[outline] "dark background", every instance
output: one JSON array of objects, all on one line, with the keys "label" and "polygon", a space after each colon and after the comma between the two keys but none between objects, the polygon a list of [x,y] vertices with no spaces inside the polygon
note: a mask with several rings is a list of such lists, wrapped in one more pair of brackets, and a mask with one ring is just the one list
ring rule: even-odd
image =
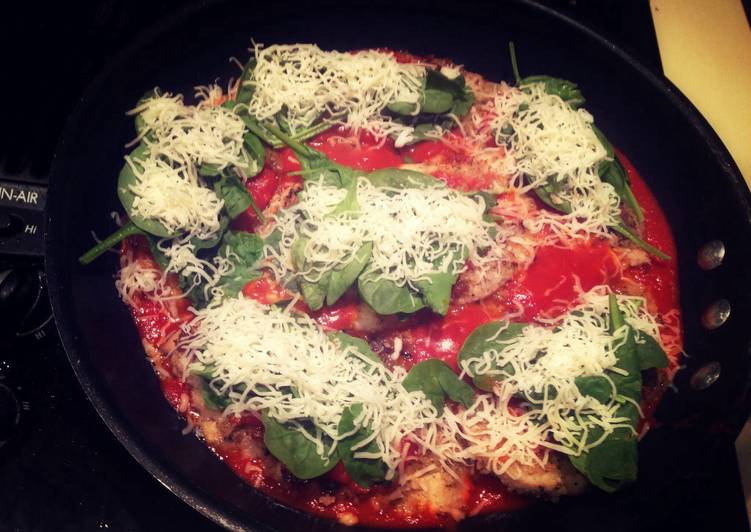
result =
[{"label": "dark background", "polygon": [[[78,531],[101,530],[147,531],[183,529],[210,530],[218,529],[151,478],[126,452],[105,427],[85,397],[52,333],[39,340],[10,342],[0,337],[0,383],[12,389],[22,407],[19,425],[0,424],[0,464],[0,531],[65,530]],[[16,4],[12,13],[4,13],[0,25],[0,97],[0,178],[45,182],[61,128],[89,82],[116,52],[154,23],[187,5],[183,2],[110,1],[98,2],[58,2],[47,5],[31,2]],[[659,74],[661,69],[648,3],[629,0],[549,0],[541,3],[559,10],[605,35]],[[706,487],[717,492],[717,500],[740,489],[737,483],[717,483]],[[714,456],[718,469],[734,469],[734,456]],[[10,400],[0,392],[0,419],[11,410]],[[12,317],[2,315],[5,325]]]}]

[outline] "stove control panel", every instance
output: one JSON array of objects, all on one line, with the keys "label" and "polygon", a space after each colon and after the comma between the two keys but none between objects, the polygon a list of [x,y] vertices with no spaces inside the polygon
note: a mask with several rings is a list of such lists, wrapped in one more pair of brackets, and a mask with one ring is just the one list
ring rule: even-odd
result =
[{"label": "stove control panel", "polygon": [[44,212],[46,201],[46,188],[29,183],[0,180],[0,255],[13,255],[38,256],[43,254],[44,236]]}]

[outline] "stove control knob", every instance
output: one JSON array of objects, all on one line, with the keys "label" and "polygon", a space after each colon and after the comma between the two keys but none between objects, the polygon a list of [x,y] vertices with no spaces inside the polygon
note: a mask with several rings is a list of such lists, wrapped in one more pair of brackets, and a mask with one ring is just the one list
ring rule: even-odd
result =
[{"label": "stove control knob", "polygon": [[46,295],[46,287],[44,281],[44,275],[40,268],[32,266],[21,266],[8,270],[0,271],[0,335],[24,336],[34,334],[51,321],[51,314]]},{"label": "stove control knob", "polygon": [[21,233],[24,227],[23,220],[16,215],[5,213],[0,213],[0,237],[9,237]]}]

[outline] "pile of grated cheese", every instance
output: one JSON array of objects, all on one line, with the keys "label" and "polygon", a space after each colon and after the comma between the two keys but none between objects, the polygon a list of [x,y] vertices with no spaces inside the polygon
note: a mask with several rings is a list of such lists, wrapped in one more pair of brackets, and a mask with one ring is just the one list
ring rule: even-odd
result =
[{"label": "pile of grated cheese", "polygon": [[[216,86],[199,88],[197,95],[204,98],[195,106],[184,105],[182,95],[164,94],[147,99],[127,114],[140,116],[143,125],[136,140],[145,143],[148,147],[146,159],[134,161],[129,155],[125,158],[138,180],[129,189],[134,193],[133,212],[144,218],[158,221],[172,234],[181,234],[180,238],[160,240],[158,246],[168,261],[163,273],[178,273],[190,280],[188,292],[202,282],[206,283],[204,296],[209,297],[221,277],[231,271],[232,263],[224,257],[215,257],[210,260],[197,258],[194,239],[208,240],[217,235],[221,229],[220,212],[225,204],[212,189],[208,188],[198,173],[198,167],[205,164],[213,165],[219,171],[231,165],[241,171],[245,169],[253,170],[254,163],[243,146],[244,125],[241,119],[230,110],[214,105],[221,90]],[[121,278],[124,297],[138,286]],[[169,299],[160,295],[161,290],[154,290],[150,296],[156,300]],[[164,288],[165,277],[161,278],[160,287]]]},{"label": "pile of grated cheese", "polygon": [[[563,215],[543,208],[524,224],[532,232],[540,232],[545,227],[551,228],[556,240],[566,240],[586,238],[592,235],[609,237],[608,227],[616,224],[620,214],[620,199],[611,184],[602,182],[598,174],[598,165],[607,158],[606,150],[592,129],[593,116],[583,108],[574,110],[559,96],[545,93],[544,83],[531,83],[519,89],[507,87],[495,97],[495,117],[492,122],[498,144],[507,145],[509,157],[513,160],[514,185],[521,192],[527,192],[546,182],[551,175],[564,185],[557,198],[571,204],[571,212]],[[506,134],[510,129],[514,132]]]},{"label": "pile of grated cheese", "polygon": [[[484,469],[497,475],[506,474],[515,463],[529,466],[545,464],[550,450],[570,455],[578,455],[598,445],[599,441],[586,443],[588,431],[596,425],[604,429],[603,439],[618,427],[630,427],[628,419],[617,417],[619,403],[612,399],[607,405],[582,394],[574,381],[579,376],[604,376],[607,380],[606,370],[617,372],[615,351],[626,339],[626,327],[622,327],[612,335],[608,332],[609,322],[608,288],[602,285],[581,296],[581,304],[558,320],[551,320],[551,326],[528,325],[520,336],[465,362],[462,370],[496,377],[502,379],[495,385],[493,394],[481,395],[470,409],[444,413],[445,432],[452,436],[438,448],[448,459],[468,463],[474,460]],[[645,299],[633,296],[617,296],[627,324],[658,339],[659,329],[654,317],[647,312]],[[517,399],[522,396],[527,407],[521,409]]]},{"label": "pile of grated cheese", "polygon": [[247,110],[260,121],[271,119],[284,109],[292,133],[308,127],[322,116],[355,131],[365,130],[380,139],[390,135],[395,137],[397,148],[412,140],[413,127],[400,124],[380,114],[390,102],[415,103],[419,113],[419,102],[425,69],[422,65],[398,63],[392,53],[372,50],[353,52],[324,51],[312,44],[273,45],[265,48],[257,43],[254,48],[256,65],[251,78],[247,83],[255,89]]},{"label": "pile of grated cheese", "polygon": [[[407,392],[401,384],[406,372],[397,366],[393,371],[366,358],[350,347],[344,348],[308,316],[274,306],[265,306],[241,296],[196,312],[195,320],[184,326],[185,335],[178,346],[185,350],[194,368],[213,367],[216,375],[211,388],[231,399],[224,415],[265,411],[279,421],[289,423],[315,444],[321,457],[331,456],[335,451],[342,411],[355,404],[363,404],[363,415],[355,421],[357,427],[370,427],[379,450],[374,453],[359,452],[356,457],[384,460],[390,480],[402,466],[404,442],[410,441],[423,453],[433,454],[450,475],[455,464],[473,465],[498,475],[506,474],[513,465],[544,465],[550,450],[577,455],[598,443],[586,444],[587,426],[601,426],[607,434],[619,427],[628,426],[628,420],[617,417],[618,402],[603,404],[580,393],[574,382],[577,376],[602,375],[616,366],[615,350],[625,338],[625,327],[611,336],[608,331],[607,287],[599,287],[584,295],[581,304],[551,327],[528,325],[520,337],[499,350],[490,350],[469,362],[475,371],[508,364],[514,369],[503,373],[504,379],[492,393],[479,393],[471,408],[446,408],[441,416],[421,392]],[[646,312],[643,298],[617,296],[628,324],[659,339],[656,320]],[[521,408],[513,398],[526,394],[529,408]]]},{"label": "pile of grated cheese", "polygon": [[[441,272],[456,274],[465,269],[465,259],[456,260],[466,250],[472,263],[479,264],[489,259],[479,253],[499,245],[487,232],[496,224],[484,220],[485,205],[483,199],[475,199],[440,184],[425,188],[393,188],[373,186],[367,178],[361,177],[356,183],[357,212],[329,215],[346,196],[346,190],[325,184],[321,181],[309,181],[296,204],[279,212],[275,218],[275,226],[281,233],[280,252],[266,245],[265,255],[277,278],[282,279],[298,276],[314,283],[326,271],[350,262],[363,243],[373,242],[372,256],[365,271],[374,273],[381,279],[389,279],[399,286],[410,285],[426,278],[430,274]],[[291,257],[292,244],[300,237],[309,239],[305,251],[306,262],[313,265],[306,271],[294,272]]]},{"label": "pile of grated cheese", "polygon": [[[364,412],[355,422],[357,427],[370,427],[379,450],[375,455],[362,451],[354,453],[356,458],[381,458],[389,468],[388,479],[392,478],[399,462],[400,452],[399,443],[404,436],[424,426],[436,423],[439,417],[435,408],[422,392],[409,392],[400,384],[406,372],[400,368],[392,370],[367,358],[351,347],[344,348],[308,316],[240,297],[197,311],[194,320],[185,326],[185,334],[179,346],[186,349],[198,367],[213,366],[216,378],[210,384],[217,393],[227,393],[231,402],[224,414],[263,410],[280,422],[289,423],[316,444],[320,457],[329,457],[335,452],[339,425],[343,411],[349,406],[361,404]],[[368,439],[355,447],[360,448],[368,446]],[[312,431],[309,427],[311,420],[316,427]]]},{"label": "pile of grated cheese", "polygon": [[125,157],[138,181],[129,188],[135,195],[132,207],[133,212],[145,218],[156,220],[172,233],[186,231],[197,238],[204,239],[210,238],[220,229],[219,216],[223,203],[212,190],[198,184],[190,178],[191,172],[184,167],[174,167],[160,159],[150,158],[135,162],[129,157]]},{"label": "pile of grated cheese", "polygon": [[[184,104],[182,95],[173,96],[169,93],[149,98],[127,114],[138,115],[143,119],[144,127],[139,133],[139,138],[149,145],[152,157],[164,159],[186,167],[205,164],[211,164],[221,170],[229,166],[246,167],[250,162],[243,148],[243,138],[245,131],[245,126],[239,116],[230,110],[219,106],[196,105],[192,106]],[[210,90],[205,97],[212,97]]]}]

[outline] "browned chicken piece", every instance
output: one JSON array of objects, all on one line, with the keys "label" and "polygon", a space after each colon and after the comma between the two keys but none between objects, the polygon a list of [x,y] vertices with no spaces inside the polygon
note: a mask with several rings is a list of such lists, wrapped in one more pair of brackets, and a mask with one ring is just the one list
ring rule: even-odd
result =
[{"label": "browned chicken piece", "polygon": [[468,501],[470,485],[468,471],[463,468],[454,468],[453,471],[458,478],[451,475],[434,460],[430,458],[424,457],[409,464],[405,469],[405,478],[426,468],[431,468],[426,472],[409,480],[402,486],[401,491],[403,497],[401,503],[409,514],[416,514],[427,509],[433,513],[449,515],[458,521],[465,516],[465,511]]},{"label": "browned chicken piece", "polygon": [[370,334],[392,329],[398,324],[399,320],[396,315],[391,315],[385,316],[377,314],[370,306],[364,303],[360,303],[357,308],[357,316],[352,325],[352,330],[358,332]]},{"label": "browned chicken piece", "polygon": [[566,458],[555,453],[551,453],[548,462],[544,465],[523,465],[515,464],[505,473],[499,476],[502,482],[512,490],[521,493],[527,493],[538,496],[546,496],[554,499],[566,495],[576,495],[582,493],[586,488],[588,483],[584,476],[574,468]]},{"label": "browned chicken piece", "polygon": [[534,257],[535,253],[535,248],[508,243],[505,247],[501,258],[478,265],[470,264],[466,271],[460,274],[452,293],[452,301],[458,304],[463,304],[480,300],[494,293],[514,276],[516,272],[527,267]]},{"label": "browned chicken piece", "polygon": [[516,264],[498,260],[478,266],[471,265],[468,269],[460,275],[453,289],[452,301],[458,304],[463,304],[480,300],[490,295],[500,288],[502,285],[512,277],[516,269]]},{"label": "browned chicken piece", "polygon": [[277,188],[268,205],[263,211],[263,215],[267,222],[257,230],[258,234],[266,236],[272,231],[274,226],[273,221],[274,215],[280,210],[288,207],[294,204],[297,200],[297,194],[302,188],[302,184],[295,182],[286,182]]}]

